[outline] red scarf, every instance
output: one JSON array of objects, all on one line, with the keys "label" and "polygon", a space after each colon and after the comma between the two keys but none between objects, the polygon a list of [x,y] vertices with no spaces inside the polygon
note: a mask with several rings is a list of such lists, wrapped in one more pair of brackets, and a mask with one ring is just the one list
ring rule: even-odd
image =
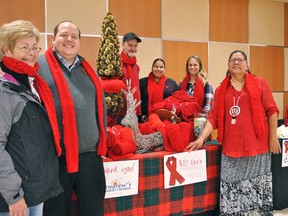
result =
[{"label": "red scarf", "polygon": [[[76,115],[73,100],[71,96],[69,88],[63,75],[63,72],[58,63],[56,58],[53,53],[52,48],[49,48],[45,53],[46,58],[56,85],[59,95],[62,112],[63,120],[62,122],[63,126],[63,140],[65,148],[66,154],[67,172],[69,173],[78,172],[78,133],[77,128]],[[90,78],[94,85],[96,90],[96,97],[98,101],[96,101],[97,106],[98,110],[99,128],[100,130],[99,135],[99,139],[98,154],[104,156],[106,155],[106,134],[104,124],[104,111],[102,105],[103,96],[102,95],[102,89],[100,81],[93,69],[85,59],[82,63],[83,68]]]},{"label": "red scarf", "polygon": [[41,78],[37,72],[38,72],[39,66],[37,62],[34,66],[35,67],[30,66],[23,62],[9,57],[3,57],[2,61],[5,66],[9,69],[19,74],[25,74],[31,77],[34,77],[34,84],[37,91],[45,107],[52,129],[54,137],[54,143],[56,148],[57,154],[59,157],[61,154],[60,139],[60,135],[57,118],[56,115],[56,111],[52,93],[49,87],[42,77]]},{"label": "red scarf", "polygon": [[[256,135],[258,138],[262,136],[265,130],[263,122],[264,118],[261,114],[262,105],[260,93],[260,89],[259,89],[257,81],[254,76],[254,75],[247,73],[246,72],[245,79],[245,86],[247,89],[248,93],[250,97],[250,103],[252,111],[253,124],[255,129]],[[230,82],[230,76],[226,76],[226,78],[224,79],[219,87],[218,98],[218,140],[221,144],[223,142],[224,128],[225,103],[225,96],[227,89],[228,86]]]},{"label": "red scarf", "polygon": [[[134,99],[137,99],[135,100],[140,101],[140,93],[139,84],[139,80],[135,80],[135,77],[133,69],[133,65],[135,65],[137,61],[136,57],[132,58],[129,58],[122,50],[121,55],[121,57],[123,65],[125,64],[125,65],[127,69],[127,78],[125,76],[123,80],[126,86],[126,80],[129,79],[131,79],[131,88],[132,90],[135,86],[136,88],[136,90],[134,95]],[[141,112],[141,106],[137,106],[136,109],[137,115],[139,114],[140,116]]]},{"label": "red scarf", "polygon": [[[195,85],[194,90],[193,96],[197,98],[198,99],[198,103],[202,109],[203,106],[204,100],[204,87],[203,83],[199,77],[197,76]],[[182,83],[180,88],[181,90],[185,90],[186,92],[186,89],[191,77],[190,74],[187,74]]]},{"label": "red scarf", "polygon": [[156,83],[156,82],[152,73],[153,72],[150,72],[148,78],[148,82],[147,86],[148,90],[148,114],[150,114],[153,106],[155,103],[163,101],[164,90],[166,81],[166,78],[164,74],[160,79],[158,83]]}]

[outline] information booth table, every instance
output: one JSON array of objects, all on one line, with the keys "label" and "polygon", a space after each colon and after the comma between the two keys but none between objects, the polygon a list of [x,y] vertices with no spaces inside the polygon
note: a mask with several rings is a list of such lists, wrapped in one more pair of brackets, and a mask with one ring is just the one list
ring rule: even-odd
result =
[{"label": "information booth table", "polygon": [[[135,154],[135,156],[124,160],[139,160],[139,183],[138,194],[134,195],[114,198],[107,198],[104,202],[105,216],[130,216],[134,215],[141,216],[151,216],[186,215],[201,214],[218,208],[219,198],[220,171],[221,147],[219,144],[205,144],[206,151],[207,181],[165,189],[164,188],[164,173],[163,156],[171,153],[164,151],[141,154]],[[105,163],[113,160],[107,157],[104,161]]]}]

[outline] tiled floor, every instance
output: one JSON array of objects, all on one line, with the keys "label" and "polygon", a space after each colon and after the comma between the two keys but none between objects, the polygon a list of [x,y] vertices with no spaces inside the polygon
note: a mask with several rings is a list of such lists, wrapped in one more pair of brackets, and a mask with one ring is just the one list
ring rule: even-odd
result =
[{"label": "tiled floor", "polygon": [[274,211],[273,215],[276,216],[288,216],[288,208],[284,209],[280,211]]}]

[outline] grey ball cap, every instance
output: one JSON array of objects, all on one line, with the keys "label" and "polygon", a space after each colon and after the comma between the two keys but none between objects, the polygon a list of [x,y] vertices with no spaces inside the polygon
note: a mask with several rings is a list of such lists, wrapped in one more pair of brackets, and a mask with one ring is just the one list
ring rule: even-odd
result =
[{"label": "grey ball cap", "polygon": [[136,39],[139,44],[142,40],[133,32],[128,32],[130,33],[126,33],[123,37],[123,42],[128,41],[134,39]]}]

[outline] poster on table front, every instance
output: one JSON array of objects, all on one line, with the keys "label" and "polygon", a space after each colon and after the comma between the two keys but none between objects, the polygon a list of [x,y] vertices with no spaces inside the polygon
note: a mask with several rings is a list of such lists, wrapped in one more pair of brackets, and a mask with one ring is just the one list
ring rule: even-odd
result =
[{"label": "poster on table front", "polygon": [[288,139],[284,139],[282,142],[282,167],[287,167],[288,165]]},{"label": "poster on table front", "polygon": [[168,188],[200,182],[207,180],[206,163],[206,150],[197,150],[197,151],[178,153],[164,156],[164,189]]},{"label": "poster on table front", "polygon": [[139,167],[139,160],[125,160],[127,161],[122,161],[104,162],[104,169],[106,181],[106,191],[105,198],[111,198],[125,196],[138,194],[138,189]]}]

